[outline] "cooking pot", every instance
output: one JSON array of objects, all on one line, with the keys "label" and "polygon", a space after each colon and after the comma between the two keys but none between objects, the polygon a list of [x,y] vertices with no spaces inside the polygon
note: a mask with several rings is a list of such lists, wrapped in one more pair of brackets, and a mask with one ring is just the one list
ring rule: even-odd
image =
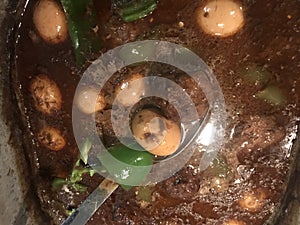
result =
[{"label": "cooking pot", "polygon": [[[0,2],[1,40],[0,38],[1,54],[1,77],[0,88],[1,92],[0,97],[1,106],[0,123],[0,167],[2,172],[0,176],[0,205],[2,205],[2,209],[0,213],[0,224],[7,225],[43,224],[47,220],[47,216],[40,209],[38,198],[32,187],[32,181],[30,175],[30,166],[24,150],[22,139],[22,132],[19,126],[21,122],[16,100],[12,86],[10,74],[15,72],[11,69],[11,58],[14,53],[14,46],[15,30],[18,24],[18,20],[22,12],[23,7],[26,2],[21,0],[5,0]],[[292,151],[294,159],[290,169],[289,182],[285,193],[282,193],[282,206],[275,210],[268,223],[269,224],[296,225],[300,224],[300,162],[298,153],[300,150],[299,125],[298,127],[298,139],[294,142]]]}]

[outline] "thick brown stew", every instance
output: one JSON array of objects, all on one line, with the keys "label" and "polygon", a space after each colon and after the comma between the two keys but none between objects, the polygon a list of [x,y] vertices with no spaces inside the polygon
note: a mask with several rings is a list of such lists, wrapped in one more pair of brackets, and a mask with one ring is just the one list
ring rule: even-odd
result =
[{"label": "thick brown stew", "polygon": [[[195,161],[198,151],[186,166],[170,178],[154,186],[136,187],[128,191],[119,187],[90,220],[87,224],[159,224],[256,225],[263,224],[269,220],[280,206],[294,155],[290,147],[295,137],[299,115],[300,81],[299,77],[300,47],[300,5],[298,0],[283,1],[279,0],[246,0],[240,3],[243,7],[244,21],[237,26],[238,30],[215,36],[209,28],[201,26],[200,17],[209,18],[209,13],[201,14],[200,9],[208,2],[189,0],[161,0],[152,14],[133,22],[125,23],[113,9],[109,0],[94,1],[97,14],[97,32],[101,48],[97,54],[91,56],[91,60],[114,47],[135,40],[159,39],[183,45],[197,53],[212,69],[218,80],[224,93],[229,117],[225,142],[217,158],[207,170],[199,172]],[[70,185],[53,187],[53,179],[64,179],[69,176],[79,156],[72,130],[71,117],[73,98],[75,90],[83,71],[77,69],[71,40],[64,28],[56,36],[47,31],[43,33],[44,25],[36,21],[38,16],[34,12],[37,0],[30,0],[22,17],[16,41],[14,83],[24,123],[24,138],[31,161],[33,179],[43,210],[49,214],[53,224],[60,224],[67,217],[67,213],[78,206],[99,183],[103,178],[96,174],[91,176],[86,172],[79,184],[87,189],[79,190]],[[125,68],[113,77],[106,86],[96,116],[100,136],[107,146],[113,145],[117,142],[109,120],[113,95],[122,84],[135,76],[146,76],[150,66],[153,73],[174,80],[191,95],[199,114],[203,114],[207,107],[206,99],[193,81],[180,71],[165,65],[155,64],[142,64]],[[173,122],[177,123],[178,115],[169,103],[154,98],[145,100],[144,105],[154,105]],[[60,5],[59,1],[49,0],[47,4],[56,4]],[[53,18],[57,23],[61,23],[61,18]],[[52,14],[39,13],[46,17]],[[90,110],[83,104],[82,109]]]}]

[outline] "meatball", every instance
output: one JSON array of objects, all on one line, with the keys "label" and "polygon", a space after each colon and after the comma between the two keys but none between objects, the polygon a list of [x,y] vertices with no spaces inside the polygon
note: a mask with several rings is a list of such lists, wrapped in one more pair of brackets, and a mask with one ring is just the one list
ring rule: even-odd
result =
[{"label": "meatball", "polygon": [[60,130],[50,126],[47,126],[43,128],[38,132],[38,141],[45,147],[49,149],[54,151],[58,151],[64,148],[66,144],[66,142],[60,131]]},{"label": "meatball", "polygon": [[198,16],[197,17],[198,23],[205,33],[212,35],[215,35],[225,37],[229,36],[234,34],[240,30],[244,23],[244,19],[242,7],[241,5],[231,0],[211,0],[205,4],[205,6],[201,8],[198,12]]},{"label": "meatball", "polygon": [[56,1],[52,0],[40,0],[36,5],[33,15],[33,22],[35,26],[37,31],[42,38],[44,40],[49,43],[53,44],[57,44],[66,40],[68,31],[67,28],[67,24],[65,15],[63,11]]},{"label": "meatball", "polygon": [[80,110],[84,113],[87,114],[91,114],[97,111],[100,111],[104,109],[106,105],[105,97],[103,93],[98,91],[95,87],[85,87],[81,89],[76,96],[75,101],[75,103]]},{"label": "meatball", "polygon": [[57,85],[54,81],[49,79],[46,75],[42,74],[40,75],[39,75],[33,79],[30,85],[30,91],[33,98],[36,109],[44,113],[48,114],[52,114],[56,112],[61,109],[62,103],[62,98],[60,90]]},{"label": "meatball", "polygon": [[158,114],[148,109],[144,109],[137,113],[134,117],[132,123],[132,128],[133,134],[139,144],[145,149],[154,155],[163,156],[171,155],[173,153],[177,150],[180,144],[181,140],[181,130],[179,126],[174,122],[165,118]]}]

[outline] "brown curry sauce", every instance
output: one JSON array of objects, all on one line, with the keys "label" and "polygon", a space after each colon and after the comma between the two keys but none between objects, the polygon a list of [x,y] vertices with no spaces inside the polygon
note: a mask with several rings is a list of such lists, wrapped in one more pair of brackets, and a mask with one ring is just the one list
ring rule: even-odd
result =
[{"label": "brown curry sauce", "polygon": [[[124,43],[138,39],[160,39],[183,45],[191,49],[201,57],[212,69],[217,78],[224,93],[229,117],[226,141],[221,150],[219,163],[202,172],[197,171],[197,163],[192,159],[183,169],[167,180],[149,188],[150,198],[148,202],[141,199],[138,193],[141,188],[134,188],[128,192],[119,187],[96,213],[88,224],[222,224],[231,219],[240,221],[248,225],[264,224],[277,210],[281,203],[288,179],[294,153],[286,146],[293,141],[299,108],[299,98],[300,82],[299,78],[300,44],[300,6],[298,1],[244,1],[245,25],[241,31],[231,37],[225,38],[212,37],[203,33],[195,21],[196,10],[202,3],[198,1],[160,1],[158,7],[153,14],[138,21],[127,24],[122,22],[119,17],[110,11],[110,1],[95,1],[99,14],[99,31],[103,45],[102,52]],[[22,18],[16,43],[15,58],[16,74],[14,75],[16,91],[19,95],[18,99],[22,101],[21,108],[24,124],[24,141],[30,146],[27,151],[31,159],[36,189],[43,208],[53,219],[54,224],[60,224],[66,216],[65,210],[77,207],[99,183],[103,179],[99,175],[85,176],[82,183],[88,185],[88,192],[78,193],[66,189],[52,190],[51,184],[54,177],[66,177],[71,171],[78,156],[78,150],[73,136],[71,119],[73,96],[82,72],[77,70],[70,40],[58,45],[45,44],[35,31],[32,21],[32,13],[35,1],[30,1]],[[61,91],[63,100],[62,109],[53,115],[46,115],[36,110],[29,89],[31,79],[41,73],[45,74],[57,84]],[[265,67],[271,74],[270,83],[275,83],[286,97],[287,101],[284,105],[275,106],[252,96],[262,88],[246,81],[239,73],[240,69],[253,64]],[[66,146],[60,151],[51,151],[38,143],[37,136],[38,130],[47,123],[59,129],[67,142]],[[179,72],[169,76],[183,86],[192,87],[191,81],[183,79],[184,75]],[[202,113],[206,103],[201,94],[196,94],[194,100],[199,103],[198,113]],[[107,106],[100,116],[111,109]],[[183,27],[177,26],[180,21],[185,22]],[[122,72],[126,75],[132,69],[126,69]],[[250,197],[257,205],[251,206]],[[112,80],[112,84],[117,84],[118,80]],[[243,208],[245,204],[249,207]]]}]

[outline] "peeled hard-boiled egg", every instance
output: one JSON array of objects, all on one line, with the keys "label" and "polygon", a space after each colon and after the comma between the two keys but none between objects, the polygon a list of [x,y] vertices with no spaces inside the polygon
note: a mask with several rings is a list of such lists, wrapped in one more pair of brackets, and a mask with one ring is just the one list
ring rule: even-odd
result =
[{"label": "peeled hard-boiled egg", "polygon": [[34,10],[33,15],[33,20],[35,27],[42,39],[49,43],[53,44],[57,44],[64,41],[67,37],[68,32],[66,18],[64,12],[55,0],[40,0],[37,4]]},{"label": "peeled hard-boiled egg", "polygon": [[97,111],[100,111],[104,109],[106,105],[105,97],[103,93],[98,91],[98,89],[94,87],[90,86],[87,86],[80,89],[75,98],[75,103],[80,110],[81,111],[86,114],[91,114]]},{"label": "peeled hard-boiled egg", "polygon": [[66,142],[60,130],[50,126],[46,126],[39,131],[38,135],[38,139],[40,143],[41,144],[47,148],[54,151],[58,151],[63,149],[65,147],[66,143]]},{"label": "peeled hard-boiled egg", "polygon": [[31,81],[30,87],[30,91],[35,104],[36,109],[44,113],[48,114],[52,114],[60,110],[62,105],[62,96],[59,88],[55,82],[47,77],[46,75],[42,74],[41,74],[37,76]]},{"label": "peeled hard-boiled egg", "polygon": [[239,31],[243,27],[244,23],[244,18],[242,6],[238,3],[232,0],[212,0],[207,2],[204,6],[199,9],[197,13],[197,19],[198,23],[205,33],[218,36],[225,37],[232,35]]},{"label": "peeled hard-boiled egg", "polygon": [[[144,94],[145,92],[145,83],[141,80],[144,76],[142,74],[136,73],[137,74],[132,74],[131,76],[124,80],[120,86],[115,89],[115,93],[117,101],[123,105],[125,106],[129,106],[134,104],[138,102]],[[136,82],[133,85],[132,82]],[[122,95],[120,94],[122,91]]]},{"label": "peeled hard-boiled egg", "polygon": [[132,121],[132,131],[134,136],[139,144],[146,150],[155,155],[161,156],[165,156],[170,155],[175,152],[178,148],[180,144],[181,138],[181,130],[179,126],[173,121],[167,119],[157,113],[153,111],[148,109],[144,109],[137,113],[134,117]]}]

